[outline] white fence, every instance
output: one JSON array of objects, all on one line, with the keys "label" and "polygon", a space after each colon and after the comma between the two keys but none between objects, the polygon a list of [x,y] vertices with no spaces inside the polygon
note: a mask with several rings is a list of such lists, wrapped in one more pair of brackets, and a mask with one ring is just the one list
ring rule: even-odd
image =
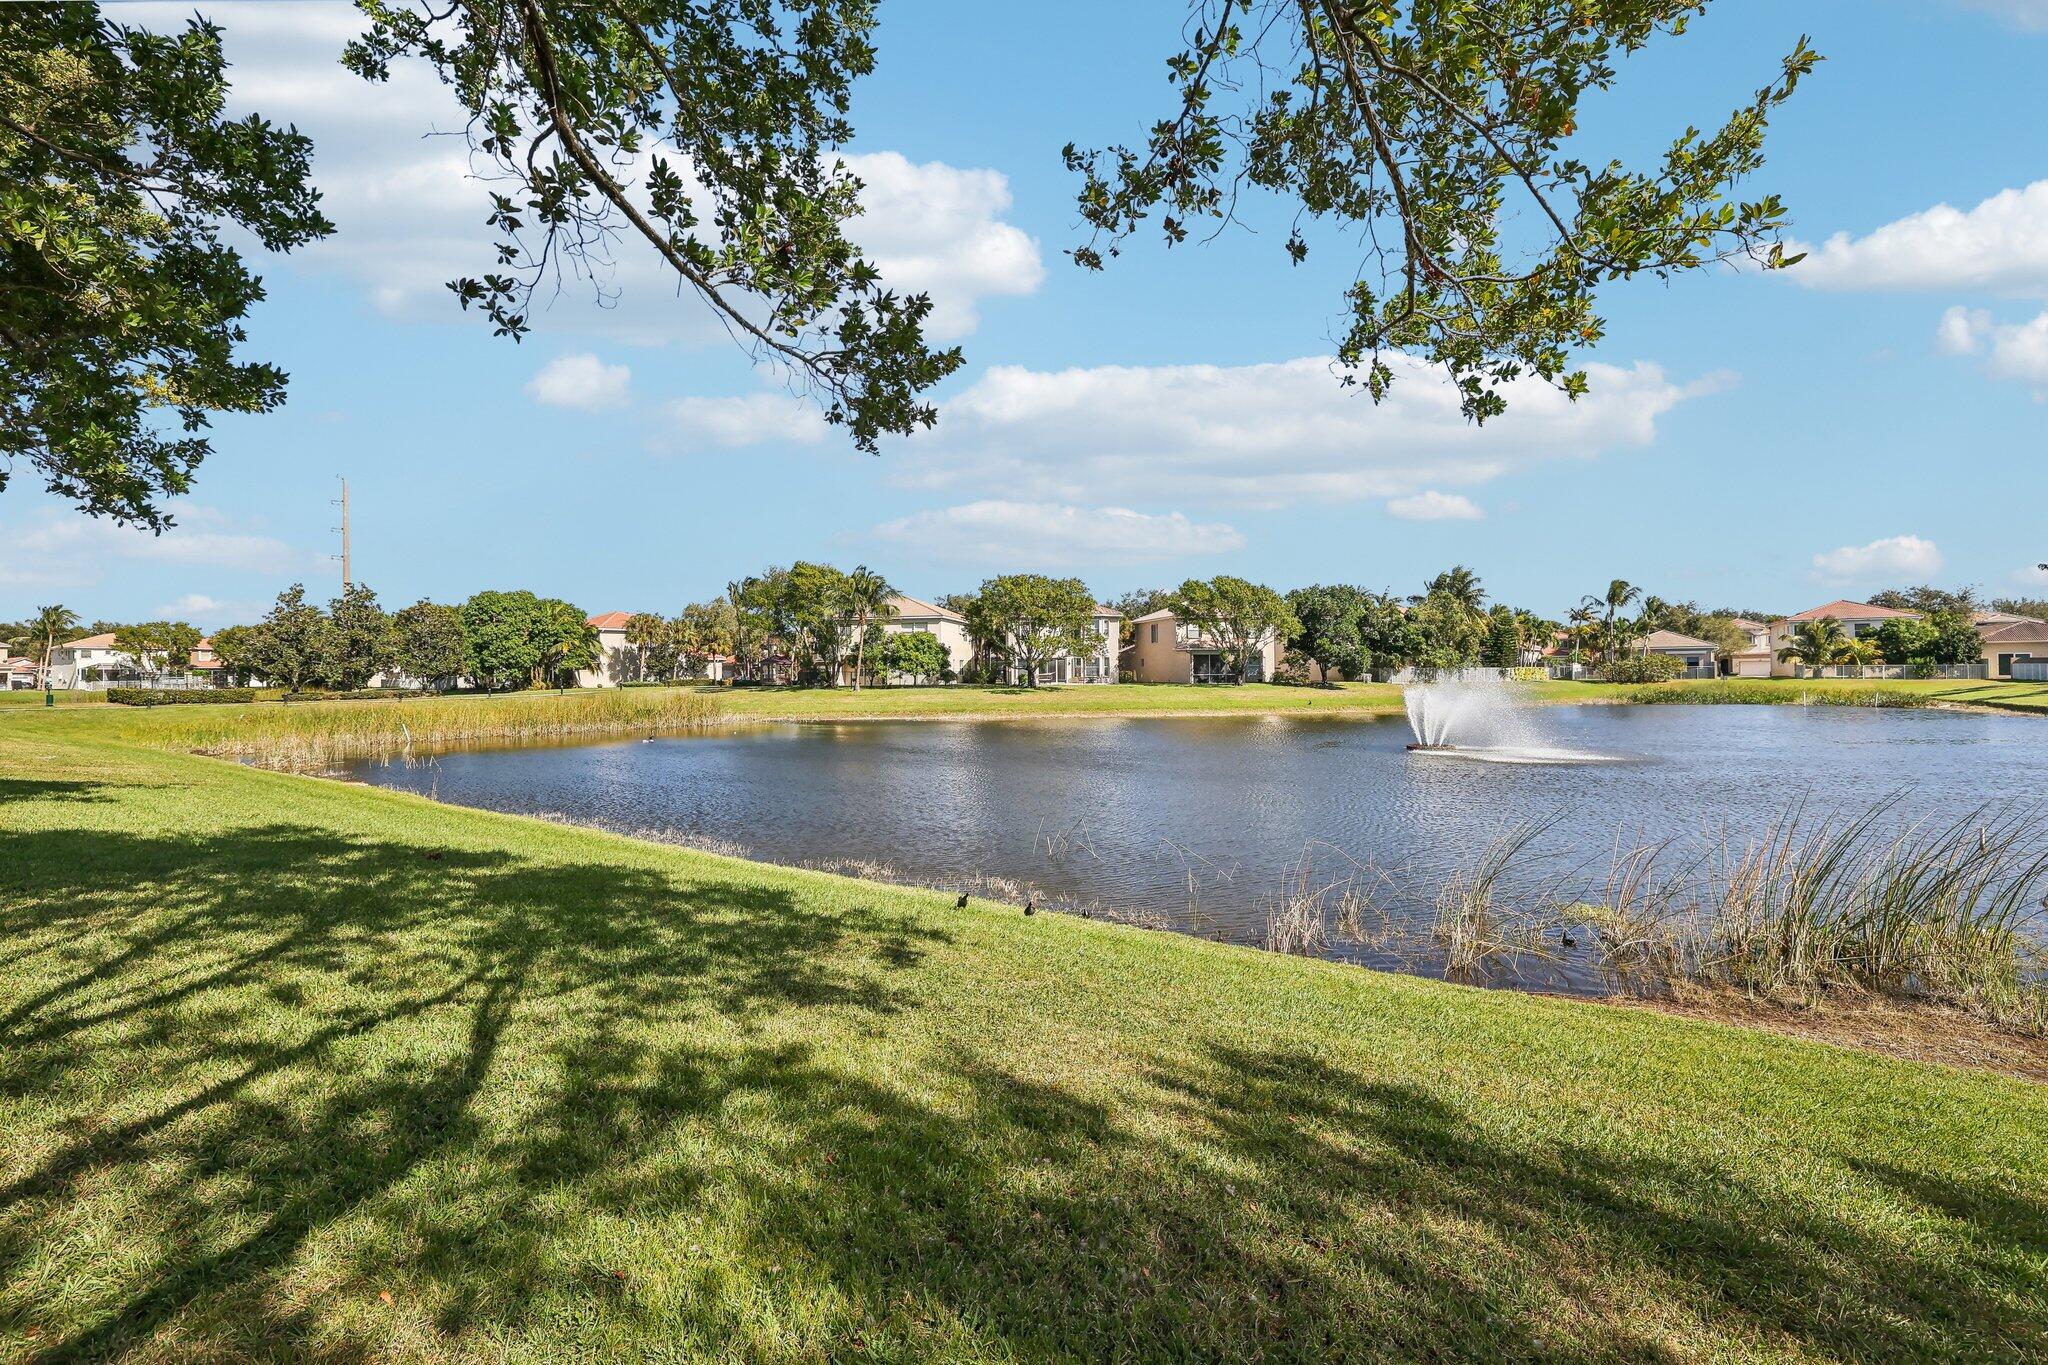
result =
[{"label": "white fence", "polygon": [[2011,665],[2011,676],[2014,681],[2048,682],[2048,659],[2027,659],[2015,658]]},{"label": "white fence", "polygon": [[1794,676],[1801,678],[1896,679],[1912,678],[1958,680],[1988,679],[1988,665],[1980,661],[1967,664],[1933,665],[1900,665],[1884,664],[1862,665],[1794,666]]},{"label": "white fence", "polygon": [[211,677],[154,675],[133,678],[97,679],[80,679],[73,685],[76,690],[106,690],[112,688],[131,688],[172,691],[211,689],[215,685]]}]

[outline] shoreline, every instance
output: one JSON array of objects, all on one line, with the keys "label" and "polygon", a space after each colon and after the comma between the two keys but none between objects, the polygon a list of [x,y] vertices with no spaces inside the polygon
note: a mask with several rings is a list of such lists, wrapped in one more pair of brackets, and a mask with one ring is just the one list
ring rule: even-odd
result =
[{"label": "shoreline", "polygon": [[804,873],[945,898],[963,894],[969,903],[1015,915],[1026,901],[1043,914],[1255,953],[1261,957],[1305,960],[1380,977],[1425,981],[1487,992],[1647,1012],[1830,1045],[1879,1056],[1997,1074],[2033,1084],[2048,1085],[2048,1038],[1941,1001],[1845,986],[1830,986],[1807,998],[1774,999],[1722,985],[1687,981],[1668,986],[1665,993],[1638,993],[1613,987],[1579,990],[1541,983],[1459,981],[1439,971],[1413,970],[1320,953],[1305,953],[1175,926],[1164,914],[1066,902],[1028,884],[981,876],[968,883],[940,886],[900,869],[856,859],[786,862],[760,857],[746,847],[675,837],[654,829],[628,830],[575,819],[558,812],[514,812],[450,801],[437,795],[382,786],[340,773],[284,770],[291,776],[407,797],[446,811],[486,815],[609,836],[652,848],[679,850],[770,873]]}]

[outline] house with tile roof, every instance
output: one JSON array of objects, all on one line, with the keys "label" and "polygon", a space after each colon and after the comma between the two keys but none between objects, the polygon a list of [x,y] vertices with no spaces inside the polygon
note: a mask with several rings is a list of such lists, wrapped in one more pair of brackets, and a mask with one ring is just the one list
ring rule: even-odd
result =
[{"label": "house with tile roof", "polygon": [[[1238,676],[1236,664],[1220,641],[1203,633],[1199,625],[1182,622],[1172,610],[1163,608],[1135,619],[1132,641],[1123,651],[1123,667],[1139,682],[1208,683],[1236,683]],[[1283,644],[1276,632],[1269,632],[1246,662],[1245,675],[1249,682],[1271,681],[1277,673]]]},{"label": "house with tile roof", "polygon": [[68,641],[54,647],[50,656],[49,686],[64,690],[146,682],[162,686],[206,685],[217,678],[223,667],[213,650],[211,636],[202,636],[194,647],[186,667],[157,674],[143,667],[135,657],[117,648],[115,633],[107,632]]},{"label": "house with tile roof", "polygon": [[1722,654],[1720,661],[1721,671],[1729,676],[1744,677],[1770,677],[1775,657],[1770,643],[1772,630],[1770,622],[1736,617],[1731,619],[1733,626],[1747,637],[1747,645],[1742,650]]},{"label": "house with tile roof", "polygon": [[1890,620],[1901,618],[1919,618],[1922,613],[1844,599],[1838,599],[1769,623],[1770,677],[1796,677],[1798,665],[1780,658],[1778,653],[1788,647],[1798,626],[1806,622],[1833,617],[1851,639],[1873,633]]},{"label": "house with tile roof", "polygon": [[1684,635],[1674,631],[1659,629],[1649,633],[1635,642],[1634,648],[1641,653],[1655,653],[1677,659],[1685,668],[1687,676],[1712,676],[1717,672],[1718,649],[1712,642]]},{"label": "house with tile roof", "polygon": [[[875,621],[886,636],[921,632],[933,635],[946,653],[949,670],[958,677],[973,660],[973,647],[967,632],[965,615],[932,602],[899,593],[886,600],[891,613]],[[879,660],[871,658],[866,661],[871,680],[891,685],[910,685],[929,680],[904,676],[886,676]],[[841,664],[839,680],[842,685],[852,684],[854,662],[850,657]],[[851,621],[847,621],[848,641],[851,645]]]},{"label": "house with tile roof", "polygon": [[[1096,646],[1086,654],[1063,654],[1044,661],[1037,670],[1036,685],[1113,683],[1118,682],[1123,614],[1114,607],[1097,602],[1093,610],[1092,631]],[[1005,671],[1008,685],[1025,685],[1033,681],[1023,669],[1013,664]]]},{"label": "house with tile roof", "polygon": [[2033,681],[2043,680],[2038,669],[2021,667],[2016,674],[2015,667],[2033,661],[2048,662],[2048,624],[2029,618],[2017,618],[2013,621],[1980,624],[1987,677],[1994,679],[2026,678]]},{"label": "house with tile roof", "polygon": [[626,639],[627,625],[635,613],[613,610],[587,617],[587,623],[598,632],[598,661],[595,669],[581,670],[576,675],[578,687],[609,687],[640,679],[640,651]]}]

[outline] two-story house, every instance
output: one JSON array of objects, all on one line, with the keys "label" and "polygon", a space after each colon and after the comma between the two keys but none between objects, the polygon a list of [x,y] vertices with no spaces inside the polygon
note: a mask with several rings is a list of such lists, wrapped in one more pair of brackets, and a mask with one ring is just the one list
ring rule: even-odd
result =
[{"label": "two-story house", "polygon": [[1873,633],[1888,621],[1899,618],[1917,618],[1921,613],[1843,599],[1839,599],[1770,623],[1769,643],[1771,676],[1786,677],[1796,676],[1797,663],[1779,658],[1779,653],[1790,645],[1799,624],[1830,617],[1839,622],[1845,634],[1851,638],[1858,638]]},{"label": "two-story house", "polygon": [[[1096,603],[1090,627],[1094,645],[1087,653],[1058,655],[1042,662],[1037,671],[1036,682],[1040,685],[1076,683],[1115,683],[1118,679],[1118,659],[1123,616],[1119,610],[1106,604]],[[1012,685],[1023,685],[1031,681],[1023,668],[1013,664],[1007,670],[1006,681]]]},{"label": "two-story house", "polygon": [[[1193,625],[1183,623],[1170,609],[1161,609],[1136,619],[1131,643],[1123,650],[1123,667],[1139,682],[1192,683],[1235,683],[1239,678],[1237,666],[1225,646]],[[1282,645],[1277,632],[1269,632],[1247,659],[1243,677],[1250,682],[1271,681],[1278,668]]]}]

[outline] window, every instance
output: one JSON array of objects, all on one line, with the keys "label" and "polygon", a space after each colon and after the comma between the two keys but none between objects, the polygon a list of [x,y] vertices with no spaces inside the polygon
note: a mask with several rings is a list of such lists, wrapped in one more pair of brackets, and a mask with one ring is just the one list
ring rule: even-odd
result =
[{"label": "window", "polygon": [[1149,643],[1158,644],[1158,624],[1155,622],[1150,624],[1149,629]]}]

